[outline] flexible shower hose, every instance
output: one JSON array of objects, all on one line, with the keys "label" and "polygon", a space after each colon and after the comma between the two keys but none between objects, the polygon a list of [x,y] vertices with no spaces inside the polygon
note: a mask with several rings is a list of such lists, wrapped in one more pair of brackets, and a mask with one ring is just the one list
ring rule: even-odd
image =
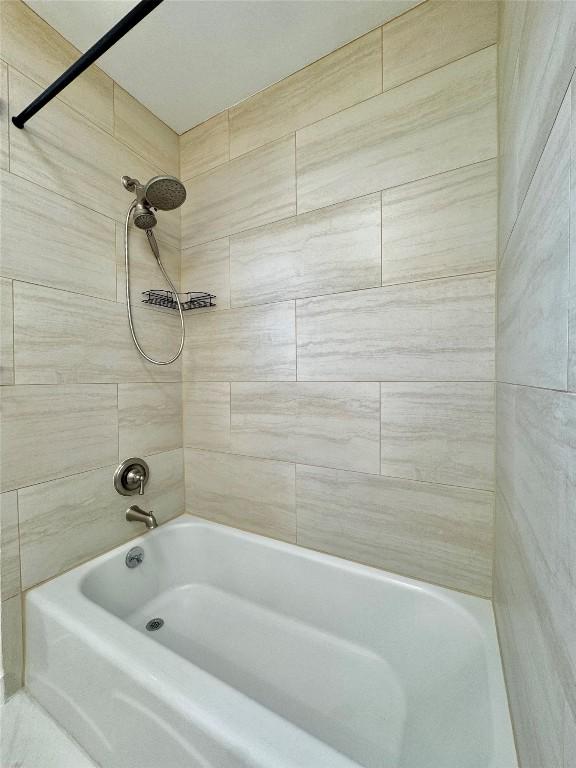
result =
[{"label": "flexible shower hose", "polygon": [[181,342],[177,353],[171,359],[164,361],[154,359],[148,356],[143,350],[139,343],[135,333],[132,315],[130,292],[129,242],[129,221],[137,201],[133,201],[128,210],[125,221],[125,260],[126,282],[126,292],[127,312],[129,325],[133,341],[138,351],[143,358],[154,365],[169,365],[176,361],[180,356],[183,350],[185,338],[185,328],[182,308],[178,293],[166,271],[161,261],[159,254],[154,254],[160,269],[166,281],[170,287],[176,298],[180,317],[181,329]]}]

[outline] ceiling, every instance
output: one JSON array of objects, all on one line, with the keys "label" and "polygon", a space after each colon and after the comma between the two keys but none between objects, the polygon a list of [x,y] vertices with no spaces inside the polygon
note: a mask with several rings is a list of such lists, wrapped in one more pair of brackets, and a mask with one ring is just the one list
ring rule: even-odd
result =
[{"label": "ceiling", "polygon": [[[181,133],[290,74],[421,2],[421,0],[164,0],[164,2],[98,60],[99,66],[129,92],[177,132]],[[136,0],[26,0],[27,4],[80,50],[85,51],[136,4]]]}]

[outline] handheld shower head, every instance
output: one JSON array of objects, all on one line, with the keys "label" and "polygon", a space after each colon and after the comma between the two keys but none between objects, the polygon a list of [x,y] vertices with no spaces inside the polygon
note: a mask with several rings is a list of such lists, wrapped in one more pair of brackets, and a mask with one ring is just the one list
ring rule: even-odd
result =
[{"label": "handheld shower head", "polygon": [[151,207],[144,203],[137,202],[134,211],[134,224],[137,228],[147,230],[151,229],[157,225],[157,219]]}]

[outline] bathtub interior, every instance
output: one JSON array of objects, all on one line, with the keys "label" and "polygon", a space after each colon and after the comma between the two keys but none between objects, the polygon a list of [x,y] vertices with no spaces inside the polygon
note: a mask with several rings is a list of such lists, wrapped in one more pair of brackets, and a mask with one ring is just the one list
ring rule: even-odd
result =
[{"label": "bathtub interior", "polygon": [[[492,612],[489,602],[463,596],[456,602],[447,590],[426,588],[408,580],[390,578],[380,572],[269,541],[210,524],[194,521],[167,527],[141,541],[146,557],[139,568],[127,569],[123,561],[128,548],[104,558],[83,577],[80,587],[85,597],[142,634],[141,643],[159,643],[361,765],[394,768],[427,768],[431,765],[460,768],[486,768],[495,764],[493,691],[486,656],[486,617]],[[165,623],[158,631],[146,631],[146,622],[160,616]]]}]

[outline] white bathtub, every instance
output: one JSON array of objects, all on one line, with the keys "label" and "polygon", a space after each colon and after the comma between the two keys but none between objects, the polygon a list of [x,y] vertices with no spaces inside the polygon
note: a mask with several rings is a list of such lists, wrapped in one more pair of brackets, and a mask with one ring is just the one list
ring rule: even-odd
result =
[{"label": "white bathtub", "polygon": [[[183,517],[31,591],[27,597],[27,684],[32,694],[104,768],[350,768],[515,768],[516,762],[490,602],[187,516]],[[125,566],[125,554],[137,544],[145,550],[145,560],[133,570]],[[156,632],[145,631],[147,621],[160,616],[166,623]]]}]

